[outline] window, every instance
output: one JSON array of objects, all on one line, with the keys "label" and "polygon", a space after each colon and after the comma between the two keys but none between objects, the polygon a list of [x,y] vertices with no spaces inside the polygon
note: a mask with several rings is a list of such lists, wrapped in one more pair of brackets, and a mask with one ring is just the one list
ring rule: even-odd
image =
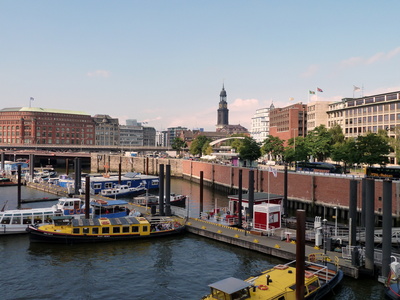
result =
[{"label": "window", "polygon": [[138,226],[134,226],[133,224],[132,229],[132,233],[136,233],[139,232],[139,227]]},{"label": "window", "polygon": [[117,234],[120,233],[120,227],[113,227],[113,233]]},{"label": "window", "polygon": [[103,227],[102,230],[102,234],[109,234],[110,232],[110,228],[108,227]]},{"label": "window", "polygon": [[89,228],[88,227],[84,227],[83,230],[83,234],[89,234],[90,232],[89,233]]},{"label": "window", "polygon": [[73,233],[76,234],[80,234],[80,228],[73,228]]},{"label": "window", "polygon": [[122,228],[122,232],[125,233],[129,233],[129,228],[130,230],[129,226],[123,226]]},{"label": "window", "polygon": [[148,232],[148,226],[143,226],[143,232]]},{"label": "window", "polygon": [[94,227],[93,229],[92,227],[92,234],[98,234],[99,232],[99,228],[98,227]]}]

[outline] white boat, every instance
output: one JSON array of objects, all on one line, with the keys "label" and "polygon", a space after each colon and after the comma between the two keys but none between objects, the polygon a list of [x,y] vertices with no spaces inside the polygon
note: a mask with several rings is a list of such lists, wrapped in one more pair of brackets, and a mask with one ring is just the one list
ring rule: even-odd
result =
[{"label": "white boat", "polygon": [[122,197],[132,195],[138,195],[146,192],[146,188],[143,184],[137,187],[130,187],[127,185],[116,185],[112,188],[106,189],[101,190],[101,195],[107,197],[113,197],[111,198],[118,197]]},{"label": "white boat", "polygon": [[[133,203],[144,206],[158,205],[159,201],[159,196],[155,195],[145,195],[147,196],[134,197],[133,202]],[[171,193],[170,196],[170,204],[176,206],[185,206],[186,198],[188,198],[184,195]],[[164,205],[166,200],[166,196],[164,196]]]},{"label": "white boat", "polygon": [[60,198],[57,204],[53,205],[52,207],[40,208],[5,210],[0,211],[0,235],[13,234],[26,233],[26,228],[30,225],[43,225],[52,222],[52,218],[56,216],[71,216],[78,219],[86,217],[85,216],[84,200],[77,198]]}]

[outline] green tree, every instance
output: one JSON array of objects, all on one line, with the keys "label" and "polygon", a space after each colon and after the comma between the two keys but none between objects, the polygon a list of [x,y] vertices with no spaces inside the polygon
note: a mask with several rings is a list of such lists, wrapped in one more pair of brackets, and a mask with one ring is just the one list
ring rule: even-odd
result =
[{"label": "green tree", "polygon": [[374,164],[384,165],[389,162],[388,155],[391,149],[387,137],[381,134],[380,135],[370,132],[363,136],[358,136],[356,142],[356,149],[357,153],[360,158],[360,162],[371,166]]},{"label": "green tree", "polygon": [[196,137],[191,144],[189,150],[192,155],[197,155],[201,157],[203,153],[203,152],[208,146],[208,145],[211,141],[212,140],[203,135],[200,135]]},{"label": "green tree", "polygon": [[282,155],[284,151],[284,141],[279,138],[280,137],[275,137],[271,135],[268,135],[267,139],[263,140],[263,144],[261,147],[261,152],[263,156],[267,155],[271,155],[272,159],[276,161],[277,157]]},{"label": "green tree", "polygon": [[172,146],[171,144],[172,149],[176,150],[178,154],[179,157],[182,150],[182,149],[187,147],[187,145],[185,141],[178,137],[176,137],[173,141]]},{"label": "green tree", "polygon": [[341,143],[339,142],[334,144],[332,148],[331,156],[332,160],[339,162],[343,162],[344,164],[344,171],[346,174],[347,165],[351,165],[356,163],[360,163],[360,156],[356,150],[355,152],[356,146],[356,141],[354,138],[350,138],[346,140],[345,140]]},{"label": "green tree", "polygon": [[246,137],[242,140],[242,145],[238,148],[239,154],[239,158],[243,160],[254,161],[261,157],[261,152],[259,144],[252,138],[250,137]]},{"label": "green tree", "polygon": [[308,159],[308,155],[309,151],[307,144],[304,137],[299,136],[299,137],[289,139],[287,144],[289,145],[284,148],[284,154],[283,152],[285,162],[289,163],[297,161],[305,161]]},{"label": "green tree", "polygon": [[324,125],[320,125],[308,133],[305,139],[306,139],[307,146],[309,150],[309,155],[311,155],[318,161],[323,161],[330,156],[331,149],[332,143],[332,135],[328,131]]}]

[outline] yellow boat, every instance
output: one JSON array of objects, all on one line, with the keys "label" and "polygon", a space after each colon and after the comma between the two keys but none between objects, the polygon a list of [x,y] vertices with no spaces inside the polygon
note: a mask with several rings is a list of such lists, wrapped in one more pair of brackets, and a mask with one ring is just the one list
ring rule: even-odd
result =
[{"label": "yellow boat", "polygon": [[150,238],[176,234],[184,232],[184,226],[176,219],[172,217],[153,217],[149,218],[141,217],[104,218],[92,219],[74,219],[66,217],[53,217],[53,224],[46,225],[38,227],[36,226],[29,226],[27,229],[30,235],[30,240],[34,242],[41,242],[64,243],[71,244],[76,243],[99,242],[103,242],[127,240],[142,238]]},{"label": "yellow boat", "polygon": [[[296,300],[296,272],[295,261],[285,264],[276,266],[256,276],[251,277],[246,280],[241,280],[233,277],[227,278],[209,285],[211,290],[211,294],[205,296],[201,299],[214,300],[240,300],[245,299],[280,300]],[[322,263],[307,261],[305,264],[305,292],[304,299],[322,299],[343,279],[343,272],[333,263],[326,262]]]}]

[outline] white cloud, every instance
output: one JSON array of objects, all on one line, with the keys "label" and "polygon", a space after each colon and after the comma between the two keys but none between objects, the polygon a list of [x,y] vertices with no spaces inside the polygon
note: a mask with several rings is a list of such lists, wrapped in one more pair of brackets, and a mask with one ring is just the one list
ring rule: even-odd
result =
[{"label": "white cloud", "polygon": [[95,71],[89,71],[87,74],[88,77],[99,77],[108,78],[110,76],[110,72],[105,70],[97,70]]},{"label": "white cloud", "polygon": [[400,54],[400,47],[398,47],[386,53],[384,52],[379,52],[367,58],[359,57],[352,57],[348,59],[344,60],[339,63],[339,66],[343,68],[356,66],[359,65],[367,65],[389,60]]},{"label": "white cloud", "polygon": [[233,103],[228,106],[229,109],[233,111],[239,111],[252,110],[253,112],[254,113],[256,109],[257,109],[259,105],[259,101],[256,99],[244,99],[236,98]]}]

